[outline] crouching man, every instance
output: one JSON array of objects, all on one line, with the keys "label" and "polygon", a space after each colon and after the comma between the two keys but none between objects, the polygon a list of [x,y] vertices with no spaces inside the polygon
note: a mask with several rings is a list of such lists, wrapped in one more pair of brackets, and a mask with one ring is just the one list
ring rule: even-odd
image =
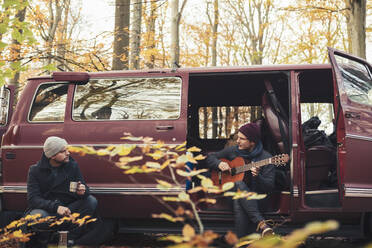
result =
[{"label": "crouching man", "polygon": [[[81,213],[79,218],[87,215],[94,216],[97,206],[97,199],[89,193],[89,188],[86,184],[81,174],[78,164],[70,157],[70,153],[67,149],[67,144],[66,140],[55,136],[51,136],[46,139],[43,148],[43,153],[40,161],[30,167],[28,174],[27,185],[27,194],[28,208],[27,215],[41,214],[41,217],[51,216],[50,215],[59,217],[71,215],[73,213]],[[68,246],[72,246],[78,238],[84,234],[84,228],[75,228],[69,230],[68,241]],[[38,237],[39,247],[47,247],[49,236],[49,232],[40,232]]]}]

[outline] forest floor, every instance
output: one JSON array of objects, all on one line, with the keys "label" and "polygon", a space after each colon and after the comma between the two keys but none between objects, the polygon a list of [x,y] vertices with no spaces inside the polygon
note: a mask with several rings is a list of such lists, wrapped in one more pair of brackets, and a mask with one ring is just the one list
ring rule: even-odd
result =
[{"label": "forest floor", "polygon": [[[139,247],[157,248],[166,247],[173,244],[173,243],[157,240],[162,236],[160,235],[134,234],[121,234],[114,237],[111,241],[104,245],[95,246],[101,248],[141,248]],[[366,248],[370,243],[368,241],[359,239],[353,239],[338,237],[310,237],[305,243],[299,246],[299,248],[362,248]],[[232,247],[224,243],[216,241],[218,242],[210,247]],[[90,248],[93,246],[74,246],[77,248]]]}]

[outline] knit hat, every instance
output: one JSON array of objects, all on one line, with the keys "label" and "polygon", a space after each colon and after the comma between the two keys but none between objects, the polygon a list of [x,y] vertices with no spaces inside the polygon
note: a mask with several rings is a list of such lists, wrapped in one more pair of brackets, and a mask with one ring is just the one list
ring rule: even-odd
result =
[{"label": "knit hat", "polygon": [[43,147],[44,153],[47,158],[50,158],[58,153],[64,149],[67,145],[68,144],[66,140],[55,136],[51,136],[46,139],[46,140]]},{"label": "knit hat", "polygon": [[245,135],[247,139],[256,143],[261,139],[261,135],[260,128],[256,123],[249,123],[244,125],[239,128],[239,132],[240,132]]}]

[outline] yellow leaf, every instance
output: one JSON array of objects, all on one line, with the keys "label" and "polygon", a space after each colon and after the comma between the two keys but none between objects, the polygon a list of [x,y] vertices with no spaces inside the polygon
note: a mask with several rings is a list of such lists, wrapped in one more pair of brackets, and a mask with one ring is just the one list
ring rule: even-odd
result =
[{"label": "yellow leaf", "polygon": [[128,170],[124,171],[124,174],[132,174],[139,173],[143,173],[143,170],[138,166],[133,166]]},{"label": "yellow leaf", "polygon": [[182,233],[184,237],[184,238],[186,241],[191,240],[191,237],[192,239],[195,235],[195,231],[193,227],[192,227],[188,224],[186,224],[183,228]]},{"label": "yellow leaf", "polygon": [[196,186],[198,187],[195,187],[189,190],[188,191],[189,194],[195,193],[203,190],[204,189],[200,186]]},{"label": "yellow leaf", "polygon": [[153,153],[148,153],[145,155],[151,156],[153,159],[158,160],[165,156],[165,153],[161,152],[163,151],[158,150]]},{"label": "yellow leaf", "polygon": [[170,160],[166,160],[162,165],[160,169],[161,170],[162,170],[168,166],[170,164]]},{"label": "yellow leaf", "polygon": [[185,142],[179,145],[175,148],[175,150],[180,151],[181,151],[185,150],[186,142],[185,140]]},{"label": "yellow leaf", "polygon": [[17,230],[12,233],[12,234],[15,238],[19,238],[23,237],[24,234],[23,234],[21,230]]},{"label": "yellow leaf", "polygon": [[150,162],[146,162],[145,166],[152,168],[159,169],[161,168],[161,165],[159,163],[155,162],[154,162],[148,161]]},{"label": "yellow leaf", "polygon": [[120,162],[125,163],[129,163],[142,160],[144,158],[141,156],[137,156],[135,157],[120,157],[119,160]]},{"label": "yellow leaf", "polygon": [[180,202],[180,199],[177,197],[163,197],[162,199],[165,201],[169,201]]},{"label": "yellow leaf", "polygon": [[196,160],[203,160],[207,157],[205,156],[204,156],[200,154],[201,155],[199,155],[193,158]]},{"label": "yellow leaf", "polygon": [[167,235],[169,236],[162,237],[158,240],[162,240],[171,241],[175,243],[180,243],[184,241],[184,240],[182,236],[172,235]]},{"label": "yellow leaf", "polygon": [[215,204],[216,203],[216,199],[204,198],[203,198],[198,201],[200,202],[204,202],[212,204]]},{"label": "yellow leaf", "polygon": [[186,150],[189,152],[200,152],[201,150],[201,149],[195,146],[191,147]]},{"label": "yellow leaf", "polygon": [[105,149],[100,149],[96,151],[98,152],[96,154],[99,156],[105,156],[111,153],[107,150]]},{"label": "yellow leaf", "polygon": [[227,191],[233,188],[234,188],[234,183],[233,182],[229,182],[224,184],[223,183],[222,189],[223,191]]},{"label": "yellow leaf", "polygon": [[121,145],[117,147],[117,154],[120,156],[125,156],[129,154],[136,146],[134,145]]},{"label": "yellow leaf", "polygon": [[156,180],[158,183],[159,184],[163,187],[160,188],[170,188],[173,186],[171,184],[167,182],[162,180],[156,179]]},{"label": "yellow leaf", "polygon": [[180,192],[178,195],[178,197],[180,200],[185,202],[190,201],[190,197],[189,194],[188,194],[185,192]]},{"label": "yellow leaf", "polygon": [[178,175],[186,177],[190,177],[195,176],[208,171],[208,169],[202,169],[189,172],[179,169],[177,169],[176,172]]},{"label": "yellow leaf", "polygon": [[209,187],[213,187],[214,185],[213,186],[213,181],[209,178],[204,178],[201,182],[202,187],[209,188]]},{"label": "yellow leaf", "polygon": [[163,213],[159,214],[153,214],[152,217],[155,218],[160,218],[165,219],[171,222],[184,221],[184,218],[180,217],[173,217],[170,215]]},{"label": "yellow leaf", "polygon": [[189,160],[188,156],[185,154],[184,154],[180,156],[176,159],[176,163],[179,164],[184,164],[188,162]]},{"label": "yellow leaf", "polygon": [[197,164],[197,161],[193,158],[194,157],[190,154],[185,155],[187,156],[187,160],[189,160],[186,162],[190,162],[194,164]]},{"label": "yellow leaf", "polygon": [[163,147],[164,146],[164,142],[160,140],[159,139],[155,145],[153,145],[154,150],[155,149],[159,149]]},{"label": "yellow leaf", "polygon": [[134,141],[143,141],[143,137],[142,136],[138,137],[128,136],[123,136],[125,137],[121,137],[120,139]]}]

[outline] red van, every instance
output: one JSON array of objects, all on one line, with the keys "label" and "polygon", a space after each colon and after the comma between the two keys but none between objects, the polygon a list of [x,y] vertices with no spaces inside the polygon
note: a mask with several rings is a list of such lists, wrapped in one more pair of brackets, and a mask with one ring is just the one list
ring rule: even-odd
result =
[{"label": "red van", "polygon": [[[363,235],[371,235],[372,229],[372,128],[372,67],[364,60],[330,48],[329,53],[331,65],[266,65],[242,67],[190,68],[131,71],[114,71],[89,73],[73,72],[56,72],[49,76],[30,78],[12,114],[13,88],[4,86],[1,91],[0,131],[4,133],[1,146],[1,211],[23,211],[26,207],[26,179],[29,166],[40,160],[43,143],[47,137],[53,135],[63,137],[73,146],[85,145],[104,148],[109,145],[132,145],[135,141],[123,143],[120,139],[125,131],[135,136],[148,136],[169,144],[180,144],[187,140],[190,144],[199,146],[206,153],[222,149],[240,124],[258,120],[264,134],[264,147],[273,154],[289,153],[290,162],[280,175],[288,175],[288,182],[285,186],[278,176],[278,190],[266,198],[270,205],[264,210],[267,217],[284,224],[283,228],[313,220],[336,219],[341,223],[341,230],[362,230]],[[88,155],[80,156],[73,154],[92,192],[99,199],[99,209],[102,216],[117,219],[121,225],[121,231],[133,231],[137,232],[172,231],[174,227],[159,224],[151,218],[151,214],[166,211],[166,207],[157,200],[159,196],[177,194],[185,189],[176,185],[170,191],[157,188],[155,178],[166,179],[167,175],[140,174],[126,175],[106,159]],[[229,199],[221,199],[214,205],[200,210],[200,214],[207,228],[222,232],[232,228],[233,220]],[[322,123],[316,129],[328,139],[333,137],[333,145],[323,142],[307,145],[303,123],[316,115]]]}]

